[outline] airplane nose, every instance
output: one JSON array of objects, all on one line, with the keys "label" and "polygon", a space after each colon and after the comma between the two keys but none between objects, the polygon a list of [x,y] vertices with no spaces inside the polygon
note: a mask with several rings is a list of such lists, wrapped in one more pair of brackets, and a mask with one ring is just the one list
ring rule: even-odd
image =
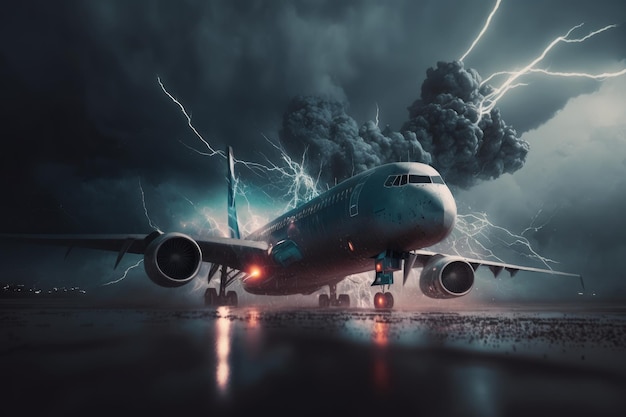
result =
[{"label": "airplane nose", "polygon": [[454,228],[457,214],[457,209],[455,201],[452,195],[448,189],[446,189],[446,192],[442,192],[442,199],[444,215],[443,220],[443,228],[445,231],[445,235],[446,237],[451,233]]},{"label": "airplane nose", "polygon": [[386,201],[387,206],[375,212],[376,220],[371,230],[374,237],[383,237],[389,240],[385,243],[388,248],[400,251],[407,251],[431,246],[446,238],[452,231],[454,227],[457,213],[457,208],[453,197],[449,189],[443,184],[432,184],[425,185],[417,184],[409,184],[405,187],[394,187],[389,190],[396,193],[389,195]]},{"label": "airplane nose", "polygon": [[420,190],[420,195],[418,199],[418,203],[423,214],[423,219],[419,226],[435,243],[447,237],[452,231],[454,227],[457,211],[456,205],[453,197],[447,187],[438,187],[435,189],[424,189]]}]

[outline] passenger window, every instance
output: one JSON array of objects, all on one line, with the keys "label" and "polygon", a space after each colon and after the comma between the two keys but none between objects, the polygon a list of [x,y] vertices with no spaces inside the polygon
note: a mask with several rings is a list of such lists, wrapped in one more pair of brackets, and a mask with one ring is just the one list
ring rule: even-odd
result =
[{"label": "passenger window", "polygon": [[441,176],[433,176],[432,178],[432,182],[435,183],[440,184],[444,184],[444,182]]},{"label": "passenger window", "polygon": [[395,175],[390,175],[387,179],[384,185],[387,187],[389,187],[393,186],[393,184],[397,176]]}]

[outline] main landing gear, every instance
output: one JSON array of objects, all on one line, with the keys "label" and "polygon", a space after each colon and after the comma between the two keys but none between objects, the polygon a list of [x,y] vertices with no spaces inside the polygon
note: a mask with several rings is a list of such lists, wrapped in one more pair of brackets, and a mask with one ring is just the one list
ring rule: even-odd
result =
[{"label": "main landing gear", "polygon": [[323,308],[331,306],[344,307],[350,307],[350,299],[348,294],[340,294],[337,297],[336,288],[336,284],[329,284],[330,294],[319,294],[319,306]]},{"label": "main landing gear", "polygon": [[243,272],[236,270],[227,268],[225,265],[221,265],[221,271],[219,264],[212,264],[207,279],[209,283],[214,275],[220,270],[220,274],[219,293],[216,288],[210,287],[206,289],[204,296],[205,306],[209,307],[226,306],[232,306],[234,307],[238,305],[238,294],[234,291],[226,291],[226,289],[233,281],[241,276]]}]

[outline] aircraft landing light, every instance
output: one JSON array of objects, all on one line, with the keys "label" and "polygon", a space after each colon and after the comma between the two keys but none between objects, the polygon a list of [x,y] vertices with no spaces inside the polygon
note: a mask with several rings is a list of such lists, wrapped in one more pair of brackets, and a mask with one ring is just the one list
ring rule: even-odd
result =
[{"label": "aircraft landing light", "polygon": [[249,277],[252,278],[257,278],[261,276],[261,269],[257,266],[252,266],[249,270]]}]

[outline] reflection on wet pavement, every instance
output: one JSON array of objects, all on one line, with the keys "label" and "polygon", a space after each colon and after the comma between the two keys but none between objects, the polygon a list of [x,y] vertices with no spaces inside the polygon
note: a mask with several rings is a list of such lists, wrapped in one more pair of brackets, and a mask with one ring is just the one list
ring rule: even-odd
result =
[{"label": "reflection on wet pavement", "polygon": [[543,415],[624,415],[626,408],[626,316],[625,311],[565,312],[516,311],[440,312],[264,308],[260,307],[176,310],[67,308],[34,305],[0,307],[0,366],[4,380],[12,382],[3,392],[24,414],[33,412],[62,415],[86,413],[99,415],[134,412],[160,414],[187,411],[232,415],[263,411],[285,414],[320,414],[330,410],[354,413],[422,412],[428,414],[492,416]]}]

